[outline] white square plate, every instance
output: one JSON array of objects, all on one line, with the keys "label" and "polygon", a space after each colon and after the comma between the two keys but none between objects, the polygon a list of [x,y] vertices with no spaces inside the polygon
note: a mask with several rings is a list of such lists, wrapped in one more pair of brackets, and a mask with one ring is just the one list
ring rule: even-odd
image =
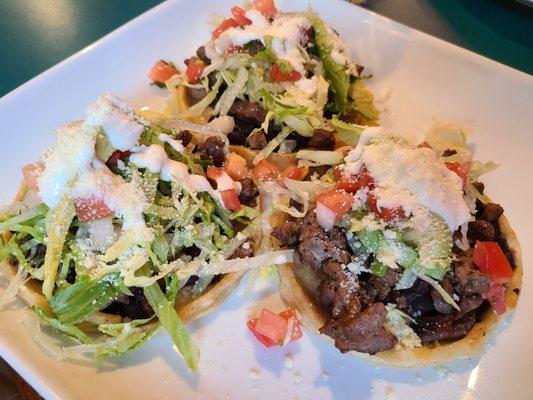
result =
[{"label": "white square plate", "polygon": [[[443,399],[533,399],[533,347],[530,342],[533,326],[527,307],[533,304],[531,278],[526,272],[523,292],[517,311],[500,330],[480,359],[457,362],[442,371],[431,368],[412,370],[377,369],[349,356],[343,356],[308,332],[301,341],[285,348],[263,349],[248,333],[245,323],[250,314],[263,304],[279,301],[273,290],[265,289],[262,294],[272,293],[259,303],[243,296],[241,287],[220,310],[190,326],[202,351],[199,375],[190,374],[164,334],[155,337],[136,353],[96,366],[90,362],[60,362],[45,354],[34,342],[21,320],[27,312],[18,304],[1,313],[0,334],[0,354],[45,397],[51,399],[175,399],[179,398],[344,399],[422,398]],[[478,159],[501,162],[501,168],[486,178],[489,195],[502,204],[522,243],[526,268],[533,260],[533,232],[530,206],[533,202],[533,193],[530,175],[533,171],[533,78],[339,0],[309,2],[348,42],[352,55],[375,76],[370,83],[378,98],[388,99],[379,105],[384,109],[383,124],[398,131],[412,134],[426,128],[434,117],[472,127]],[[162,58],[180,62],[192,53],[210,35],[206,21],[211,12],[226,13],[235,0],[177,1],[162,4],[9,94],[0,100],[1,140],[0,152],[4,175],[0,189],[0,200],[8,204],[15,193],[21,178],[20,167],[37,158],[41,151],[54,140],[49,132],[62,124],[82,117],[86,106],[102,93],[111,92],[131,100],[137,105],[162,106],[164,92],[150,85],[146,75],[155,60]],[[283,9],[293,11],[307,9],[308,1],[288,0],[277,4]],[[295,365],[290,369],[285,362],[286,353],[291,353]]]}]

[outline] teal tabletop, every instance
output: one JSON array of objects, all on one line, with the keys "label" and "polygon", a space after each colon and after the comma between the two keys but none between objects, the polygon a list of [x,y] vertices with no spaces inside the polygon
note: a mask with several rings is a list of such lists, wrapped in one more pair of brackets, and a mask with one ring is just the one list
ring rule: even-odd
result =
[{"label": "teal tabletop", "polygon": [[[0,0],[0,97],[18,86],[157,4],[162,0]],[[390,18],[473,51],[533,75],[533,9],[514,0],[368,0],[365,7]]]}]

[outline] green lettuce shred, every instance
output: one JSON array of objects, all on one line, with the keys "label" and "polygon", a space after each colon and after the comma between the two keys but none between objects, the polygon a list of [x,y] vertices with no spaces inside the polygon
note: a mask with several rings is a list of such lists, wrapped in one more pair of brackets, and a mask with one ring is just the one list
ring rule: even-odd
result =
[{"label": "green lettuce shred", "polygon": [[349,84],[349,77],[345,66],[339,64],[334,61],[331,55],[332,47],[327,28],[322,19],[316,15],[313,15],[312,22],[315,34],[315,38],[319,56],[322,61],[326,79],[328,82],[333,93],[333,103],[329,104],[329,110],[335,113],[342,113],[345,111],[348,98]]},{"label": "green lettuce shred", "polygon": [[158,284],[154,283],[153,285],[144,288],[144,293],[148,302],[154,311],[162,325],[169,334],[176,347],[181,354],[192,371],[196,372],[198,368],[199,354],[199,349],[192,340],[186,326],[180,319],[174,307],[172,302],[167,299]]}]

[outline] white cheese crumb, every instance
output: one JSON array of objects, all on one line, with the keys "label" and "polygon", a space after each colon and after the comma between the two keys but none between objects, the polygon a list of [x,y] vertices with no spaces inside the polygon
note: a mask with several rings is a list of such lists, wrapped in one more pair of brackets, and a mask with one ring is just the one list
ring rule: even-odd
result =
[{"label": "white cheese crumb", "polygon": [[96,130],[82,123],[75,123],[61,127],[57,131],[56,136],[57,140],[54,146],[46,151],[43,158],[45,166],[44,171],[38,179],[39,196],[44,203],[51,208],[55,208],[63,196],[68,193],[70,183],[75,179],[77,175],[85,170],[90,165],[95,153],[94,146],[96,135]]},{"label": "white cheese crumb", "polygon": [[89,125],[102,127],[112,145],[119,150],[123,151],[128,150],[136,144],[144,128],[147,123],[137,116],[129,103],[111,94],[104,94],[98,98],[96,102],[88,107],[85,122]]},{"label": "white cheese crumb", "polygon": [[250,368],[249,373],[249,378],[255,381],[258,381],[260,378],[260,370],[254,367],[255,368]]},{"label": "white cheese crumb", "polygon": [[294,361],[292,356],[291,353],[287,353],[284,358],[284,364],[286,368],[291,369],[294,367]]},{"label": "white cheese crumb", "polygon": [[378,201],[377,206],[391,208],[401,206],[409,214],[413,213],[416,205],[420,205],[441,216],[447,223],[451,231],[455,231],[457,227],[471,219],[470,213],[463,196],[462,181],[458,175],[448,169],[437,157],[433,150],[426,148],[421,148],[410,146],[400,138],[392,137],[379,128],[370,128],[364,130],[356,147],[346,157],[346,163],[345,172],[358,173],[363,164],[379,186],[375,190]]},{"label": "white cheese crumb", "polygon": [[299,384],[301,382],[302,378],[301,373],[297,371],[293,374],[293,383],[295,384]]}]

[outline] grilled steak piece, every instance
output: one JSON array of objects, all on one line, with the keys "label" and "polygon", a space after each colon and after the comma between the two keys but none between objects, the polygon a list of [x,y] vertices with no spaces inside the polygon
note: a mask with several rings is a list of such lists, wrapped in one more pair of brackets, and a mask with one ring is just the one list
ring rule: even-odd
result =
[{"label": "grilled steak piece", "polygon": [[374,296],[375,301],[384,301],[398,281],[400,274],[395,270],[388,268],[384,277],[379,277],[370,273],[366,282],[365,288],[368,292],[371,285],[374,289]]},{"label": "grilled steak piece", "polygon": [[263,149],[266,145],[267,143],[267,139],[265,133],[262,131],[257,131],[252,134],[246,138],[245,142],[248,147],[254,150],[259,150]]},{"label": "grilled steak piece", "polygon": [[493,203],[487,203],[482,206],[482,209],[480,215],[480,219],[493,223],[497,222],[499,218],[503,215],[504,210],[503,209],[499,204]]},{"label": "grilled steak piece", "polygon": [[431,296],[431,288],[429,284],[419,279],[417,279],[411,288],[403,290],[395,290],[391,291],[390,298],[390,302],[397,304],[398,308],[404,311],[413,318],[417,318],[434,310],[433,300]]},{"label": "grilled steak piece", "polygon": [[457,292],[461,295],[468,294],[477,294],[482,295],[487,293],[490,284],[490,280],[487,276],[483,274],[473,266],[471,251],[467,251],[457,258],[459,259],[453,262],[452,264],[457,282],[456,287]]},{"label": "grilled steak piece", "polygon": [[236,99],[227,114],[231,116],[238,120],[248,123],[255,127],[259,127],[264,121],[267,113],[258,103],[251,103],[247,101],[239,99]]},{"label": "grilled steak piece", "polygon": [[492,223],[486,221],[481,219],[477,219],[468,223],[467,237],[469,241],[474,243],[479,240],[480,241],[493,241],[495,236],[495,229]]},{"label": "grilled steak piece", "polygon": [[294,246],[299,243],[299,238],[301,225],[300,221],[286,220],[281,226],[277,226],[273,229],[272,234],[275,238],[279,240],[282,246]]},{"label": "grilled steak piece", "polygon": [[[433,288],[431,290],[431,295],[433,302],[434,307],[437,312],[444,314],[451,314],[455,310],[453,306],[447,303],[439,293]],[[449,279],[444,279],[439,283],[442,287],[448,294],[453,295],[453,287]]]},{"label": "grilled steak piece", "polygon": [[242,187],[241,191],[239,195],[239,199],[240,203],[251,207],[255,207],[257,202],[258,190],[255,184],[251,178],[245,178],[240,181]]},{"label": "grilled steak piece", "polygon": [[466,336],[473,326],[476,321],[475,313],[473,311],[464,315],[446,315],[442,314],[422,317],[417,320],[417,324],[413,326],[413,328],[421,340],[423,344],[446,341],[453,341],[458,340]]},{"label": "grilled steak piece", "polygon": [[360,313],[355,315],[347,314],[337,320],[329,320],[324,327],[320,328],[320,332],[329,336],[335,340],[335,345],[341,352],[356,351],[372,354],[393,348],[397,342],[397,338],[383,327],[387,313],[385,306],[381,303],[375,303]]},{"label": "grilled steak piece", "polygon": [[223,163],[225,159],[224,148],[224,142],[220,138],[215,136],[211,136],[205,140],[200,149],[200,154],[204,157],[212,160],[215,166],[220,167]]},{"label": "grilled steak piece", "polygon": [[323,129],[314,129],[312,136],[308,143],[308,146],[311,147],[323,150],[333,150],[335,144],[334,133],[331,131]]},{"label": "grilled steak piece", "polygon": [[326,232],[320,227],[316,221],[316,214],[310,211],[303,221],[299,239],[298,250],[301,262],[305,265],[310,266],[316,270],[318,270],[323,262],[328,259],[332,259],[342,264],[346,264],[350,262],[351,258],[350,254],[347,250],[348,244],[341,228],[335,227],[328,232]]},{"label": "grilled steak piece", "polygon": [[253,254],[254,239],[249,238],[238,248],[235,251],[230,257],[230,259],[235,259],[251,257]]}]

